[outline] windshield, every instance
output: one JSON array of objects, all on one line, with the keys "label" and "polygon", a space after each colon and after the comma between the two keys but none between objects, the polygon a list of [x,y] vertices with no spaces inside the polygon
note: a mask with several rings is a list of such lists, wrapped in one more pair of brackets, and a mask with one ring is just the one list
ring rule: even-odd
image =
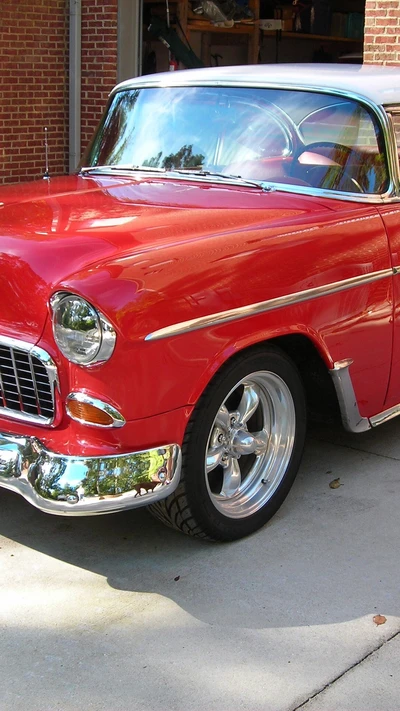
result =
[{"label": "windshield", "polygon": [[299,91],[243,88],[203,87],[164,87],[160,88],[128,89],[115,93],[98,131],[83,160],[83,166],[103,166],[145,169],[199,171],[239,176],[246,179],[277,182],[355,192],[382,192],[387,184],[387,174],[379,132],[374,116],[357,102],[329,95]]}]

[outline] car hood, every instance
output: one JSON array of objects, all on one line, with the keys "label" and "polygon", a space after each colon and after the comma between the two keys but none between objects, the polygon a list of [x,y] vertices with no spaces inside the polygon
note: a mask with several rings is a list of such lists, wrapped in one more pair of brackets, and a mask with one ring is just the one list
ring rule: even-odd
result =
[{"label": "car hood", "polygon": [[266,192],[251,187],[181,180],[174,181],[163,178],[134,178],[85,175],[40,181],[2,188],[0,199],[0,296],[2,307],[0,315],[0,334],[36,342],[42,333],[48,311],[48,300],[59,284],[104,261],[175,245],[208,238],[212,235],[223,234],[273,223],[284,225],[315,218],[316,213],[329,211],[333,202],[288,193]]}]

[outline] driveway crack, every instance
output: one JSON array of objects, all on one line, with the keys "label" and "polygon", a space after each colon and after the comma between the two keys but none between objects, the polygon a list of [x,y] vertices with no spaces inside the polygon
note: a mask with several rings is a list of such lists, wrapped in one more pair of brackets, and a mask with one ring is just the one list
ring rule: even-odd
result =
[{"label": "driveway crack", "polygon": [[297,711],[305,707],[309,702],[317,697],[343,677],[349,672],[364,662],[370,657],[378,651],[386,644],[394,639],[400,635],[400,629],[389,637],[381,642],[378,646],[366,654],[361,658],[357,660],[351,665],[320,689],[314,693],[310,695],[307,699],[300,704],[293,708],[289,711]]},{"label": "driveway crack", "polygon": [[325,444],[329,444],[361,453],[398,462],[399,458],[367,450],[361,449],[355,446],[350,445],[337,442],[332,442],[331,440],[327,440],[322,438],[313,438],[313,442],[320,442]]}]

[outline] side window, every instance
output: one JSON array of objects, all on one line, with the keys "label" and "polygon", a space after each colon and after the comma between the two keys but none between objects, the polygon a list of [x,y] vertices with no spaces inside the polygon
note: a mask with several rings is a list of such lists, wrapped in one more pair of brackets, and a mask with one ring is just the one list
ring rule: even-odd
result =
[{"label": "side window", "polygon": [[394,129],[397,146],[398,155],[400,156],[400,107],[397,108],[399,109],[390,110],[390,114],[391,116]]}]

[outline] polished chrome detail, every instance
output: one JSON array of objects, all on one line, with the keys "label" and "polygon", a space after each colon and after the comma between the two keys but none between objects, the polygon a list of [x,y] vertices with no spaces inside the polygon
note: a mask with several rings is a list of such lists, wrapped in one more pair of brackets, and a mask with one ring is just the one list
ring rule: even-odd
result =
[{"label": "polished chrome detail", "polygon": [[342,422],[345,429],[351,432],[359,433],[368,430],[371,426],[368,418],[362,417],[359,410],[349,370],[353,360],[349,358],[334,363],[333,368],[329,371],[334,383],[335,388],[341,413]]},{"label": "polished chrome detail", "polygon": [[370,422],[372,427],[378,426],[394,418],[400,414],[400,404],[392,407],[370,418]]},{"label": "polished chrome detail", "polygon": [[[66,400],[66,410],[70,418],[86,425],[104,428],[121,428],[125,423],[125,418],[112,406],[110,404],[81,392],[74,392],[69,394]],[[84,419],[79,418],[70,412],[68,405],[69,401],[75,401],[91,405],[97,409],[102,411],[112,418],[113,424],[105,425],[94,423]]]},{"label": "polished chrome detail", "polygon": [[291,193],[295,192],[296,194],[345,201],[372,204],[379,204],[392,202],[392,197],[393,191],[384,194],[379,194],[344,192],[304,186],[286,183],[280,183],[271,181],[268,184],[271,190],[275,191]]},{"label": "polished chrome detail", "polygon": [[[269,193],[277,191],[315,197],[369,204],[380,204],[385,203],[398,202],[398,198],[393,196],[393,192],[382,194],[370,194],[364,193],[342,192],[320,188],[309,187],[296,184],[285,183],[281,183],[274,181],[260,181],[258,185],[253,180],[253,187],[259,187],[263,193]],[[163,179],[167,181],[174,181],[193,183],[193,181],[207,183],[216,182],[216,178],[211,176],[201,177],[190,174],[178,174],[171,171],[170,174],[163,174]],[[227,175],[223,181],[217,180],[222,185],[230,185],[244,187],[249,187],[251,181],[244,179],[240,185],[237,178],[232,179]],[[118,175],[129,175],[130,178],[132,174],[122,170],[118,171]],[[82,177],[86,177],[85,173],[81,173]],[[87,169],[95,171],[95,165],[92,169]],[[112,171],[114,175],[116,171]]]},{"label": "polished chrome detail", "polygon": [[45,425],[51,425],[55,416],[55,389],[58,385],[58,378],[56,365],[48,353],[41,348],[22,340],[1,336],[0,341],[0,415],[20,421]]},{"label": "polished chrome detail", "polygon": [[[286,472],[293,449],[296,426],[296,417],[293,399],[287,384],[275,373],[268,371],[260,371],[251,374],[238,382],[221,404],[210,432],[205,461],[206,484],[212,502],[216,509],[229,518],[238,519],[250,516],[262,508],[277,490]],[[232,397],[238,401],[238,405],[232,405]]]},{"label": "polished chrome detail", "polygon": [[[59,349],[68,360],[84,367],[88,367],[102,363],[108,360],[111,356],[114,350],[116,339],[116,333],[110,321],[97,308],[84,298],[74,293],[61,291],[54,293],[50,299],[50,305],[52,312],[53,332],[55,340]],[[56,331],[61,328],[61,324],[56,324],[57,311],[64,300],[72,299],[80,302],[86,307],[93,312],[96,318],[99,341],[99,346],[97,351],[93,357],[89,360],[81,360],[75,352],[75,358],[69,353],[64,351],[62,345],[59,340],[59,335]],[[84,332],[84,329],[74,329],[78,332]],[[64,332],[69,330],[63,327]]]},{"label": "polished chrome detail", "polygon": [[394,270],[390,268],[374,272],[331,283],[291,294],[237,308],[182,322],[159,329],[147,335],[144,341],[153,341],[172,336],[190,332],[196,330],[225,323],[246,317],[257,315],[288,306],[300,303],[370,283],[393,276]]},{"label": "polished chrome detail", "polygon": [[334,363],[334,367],[329,371],[332,377],[336,391],[340,408],[343,424],[346,430],[357,433],[363,432],[380,425],[397,416],[400,415],[400,404],[390,408],[369,418],[363,417],[360,414],[349,370],[349,368],[353,362],[352,359],[345,359]]},{"label": "polished chrome detail", "polygon": [[144,506],[164,498],[174,491],[179,482],[181,466],[181,451],[179,445],[173,444],[150,450],[103,456],[70,456],[54,453],[46,449],[38,439],[1,433],[0,438],[0,486],[21,495],[37,508],[48,513],[74,516],[116,512],[120,510]]},{"label": "polished chrome detail", "polygon": [[399,197],[400,193],[400,170],[396,136],[392,117],[391,113],[385,113],[386,117],[384,132],[385,136],[386,149],[390,173],[393,177],[393,181],[395,188],[396,196]]},{"label": "polished chrome detail", "polygon": [[99,319],[101,324],[102,332],[102,343],[96,359],[96,363],[103,362],[107,361],[111,356],[114,350],[116,339],[116,333],[111,323],[101,311],[97,311]]},{"label": "polished chrome detail", "polygon": [[56,309],[61,300],[66,296],[70,295],[70,292],[63,291],[59,291],[55,293],[50,297],[49,302],[52,311],[53,313]]}]

